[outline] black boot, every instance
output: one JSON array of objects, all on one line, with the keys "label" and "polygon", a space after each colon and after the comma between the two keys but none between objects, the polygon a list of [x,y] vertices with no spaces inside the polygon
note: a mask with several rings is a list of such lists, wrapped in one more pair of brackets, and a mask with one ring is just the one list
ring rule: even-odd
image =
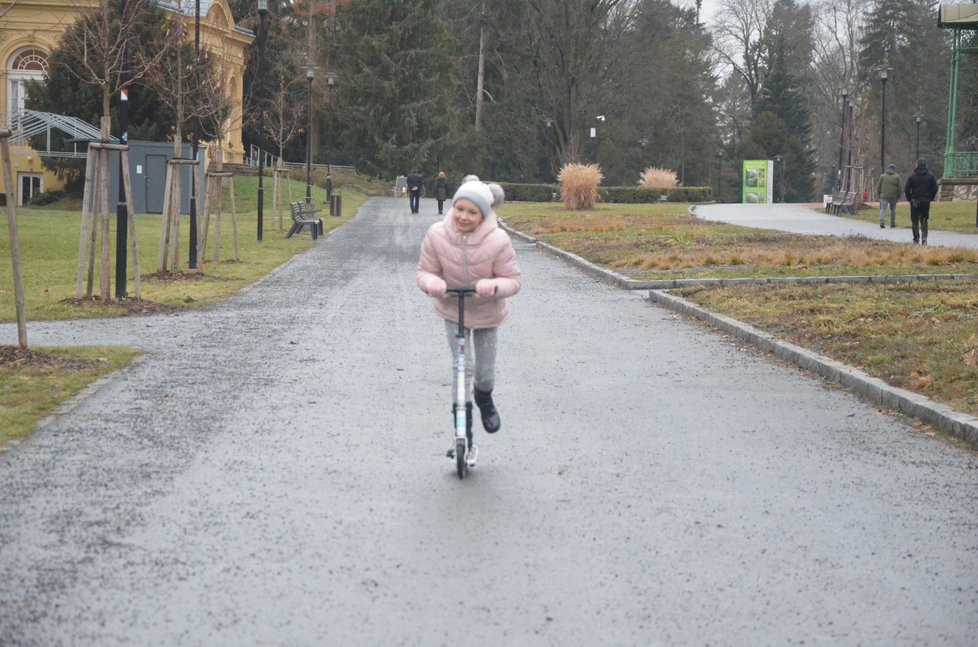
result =
[{"label": "black boot", "polygon": [[480,410],[483,427],[487,433],[495,433],[500,429],[501,421],[498,412],[495,407],[491,397],[492,391],[482,391],[478,388],[474,388],[474,399]]}]

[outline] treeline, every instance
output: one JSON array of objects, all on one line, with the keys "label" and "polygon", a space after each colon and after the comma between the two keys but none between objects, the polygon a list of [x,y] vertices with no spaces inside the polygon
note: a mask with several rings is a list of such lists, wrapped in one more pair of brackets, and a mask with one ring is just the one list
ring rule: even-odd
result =
[{"label": "treeline", "polygon": [[[294,161],[304,160],[309,140],[314,162],[355,165],[362,172],[391,179],[416,167],[431,176],[442,168],[455,178],[470,173],[506,182],[549,183],[566,162],[600,163],[606,186],[636,186],[641,172],[651,166],[674,170],[681,186],[719,186],[726,200],[738,195],[742,159],[779,159],[774,198],[807,202],[836,186],[842,165],[870,177],[879,172],[883,88],[878,68],[887,66],[886,159],[907,170],[918,150],[940,174],[945,145],[951,34],[937,27],[936,5],[926,0],[720,0],[719,10],[704,24],[696,0],[269,0],[265,19],[259,18],[254,0],[230,0],[237,22],[259,34],[250,49],[244,84],[244,142]],[[959,87],[957,149],[978,150],[978,56],[963,57]],[[171,110],[162,110],[163,119],[147,120],[147,130],[174,129]],[[974,32],[967,32],[964,45],[974,45]]]}]

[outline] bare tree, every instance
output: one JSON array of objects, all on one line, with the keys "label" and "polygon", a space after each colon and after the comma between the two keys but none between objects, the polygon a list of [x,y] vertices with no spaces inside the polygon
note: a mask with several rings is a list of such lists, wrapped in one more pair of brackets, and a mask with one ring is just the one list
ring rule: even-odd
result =
[{"label": "bare tree", "polygon": [[133,25],[144,20],[147,12],[156,8],[155,0],[100,0],[99,10],[82,18],[79,29],[68,29],[61,44],[73,57],[75,64],[69,71],[82,81],[100,87],[102,102],[102,115],[101,132],[102,138],[107,140],[110,135],[110,106],[112,97],[147,76],[168,54],[167,41],[161,41],[152,53],[145,56],[128,56],[127,52],[137,49],[132,46],[133,39],[137,37]]},{"label": "bare tree", "polygon": [[531,60],[535,68],[543,109],[551,109],[554,118],[555,150],[559,166],[582,158],[584,131],[603,110],[600,99],[608,81],[607,59],[615,49],[615,45],[628,21],[624,18],[631,3],[623,0],[529,0],[528,28],[533,49]]},{"label": "bare tree", "polygon": [[721,59],[744,83],[748,94],[750,105],[754,106],[761,91],[765,69],[763,41],[764,30],[770,16],[773,0],[721,0],[714,28],[716,48]]}]

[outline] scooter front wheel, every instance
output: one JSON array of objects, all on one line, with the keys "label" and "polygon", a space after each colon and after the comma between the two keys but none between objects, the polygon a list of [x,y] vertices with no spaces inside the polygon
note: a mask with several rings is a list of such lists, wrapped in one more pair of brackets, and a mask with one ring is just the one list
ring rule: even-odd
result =
[{"label": "scooter front wheel", "polygon": [[455,454],[457,468],[457,472],[459,479],[463,479],[467,473],[468,467],[466,456],[467,448],[465,439],[456,439]]}]

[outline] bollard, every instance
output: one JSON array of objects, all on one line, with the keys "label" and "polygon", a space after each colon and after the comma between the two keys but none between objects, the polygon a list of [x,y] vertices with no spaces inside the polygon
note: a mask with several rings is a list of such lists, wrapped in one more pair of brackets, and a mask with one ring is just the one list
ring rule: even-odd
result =
[{"label": "bollard", "polygon": [[333,195],[330,199],[330,215],[337,217],[341,217],[342,205],[341,195]]}]

